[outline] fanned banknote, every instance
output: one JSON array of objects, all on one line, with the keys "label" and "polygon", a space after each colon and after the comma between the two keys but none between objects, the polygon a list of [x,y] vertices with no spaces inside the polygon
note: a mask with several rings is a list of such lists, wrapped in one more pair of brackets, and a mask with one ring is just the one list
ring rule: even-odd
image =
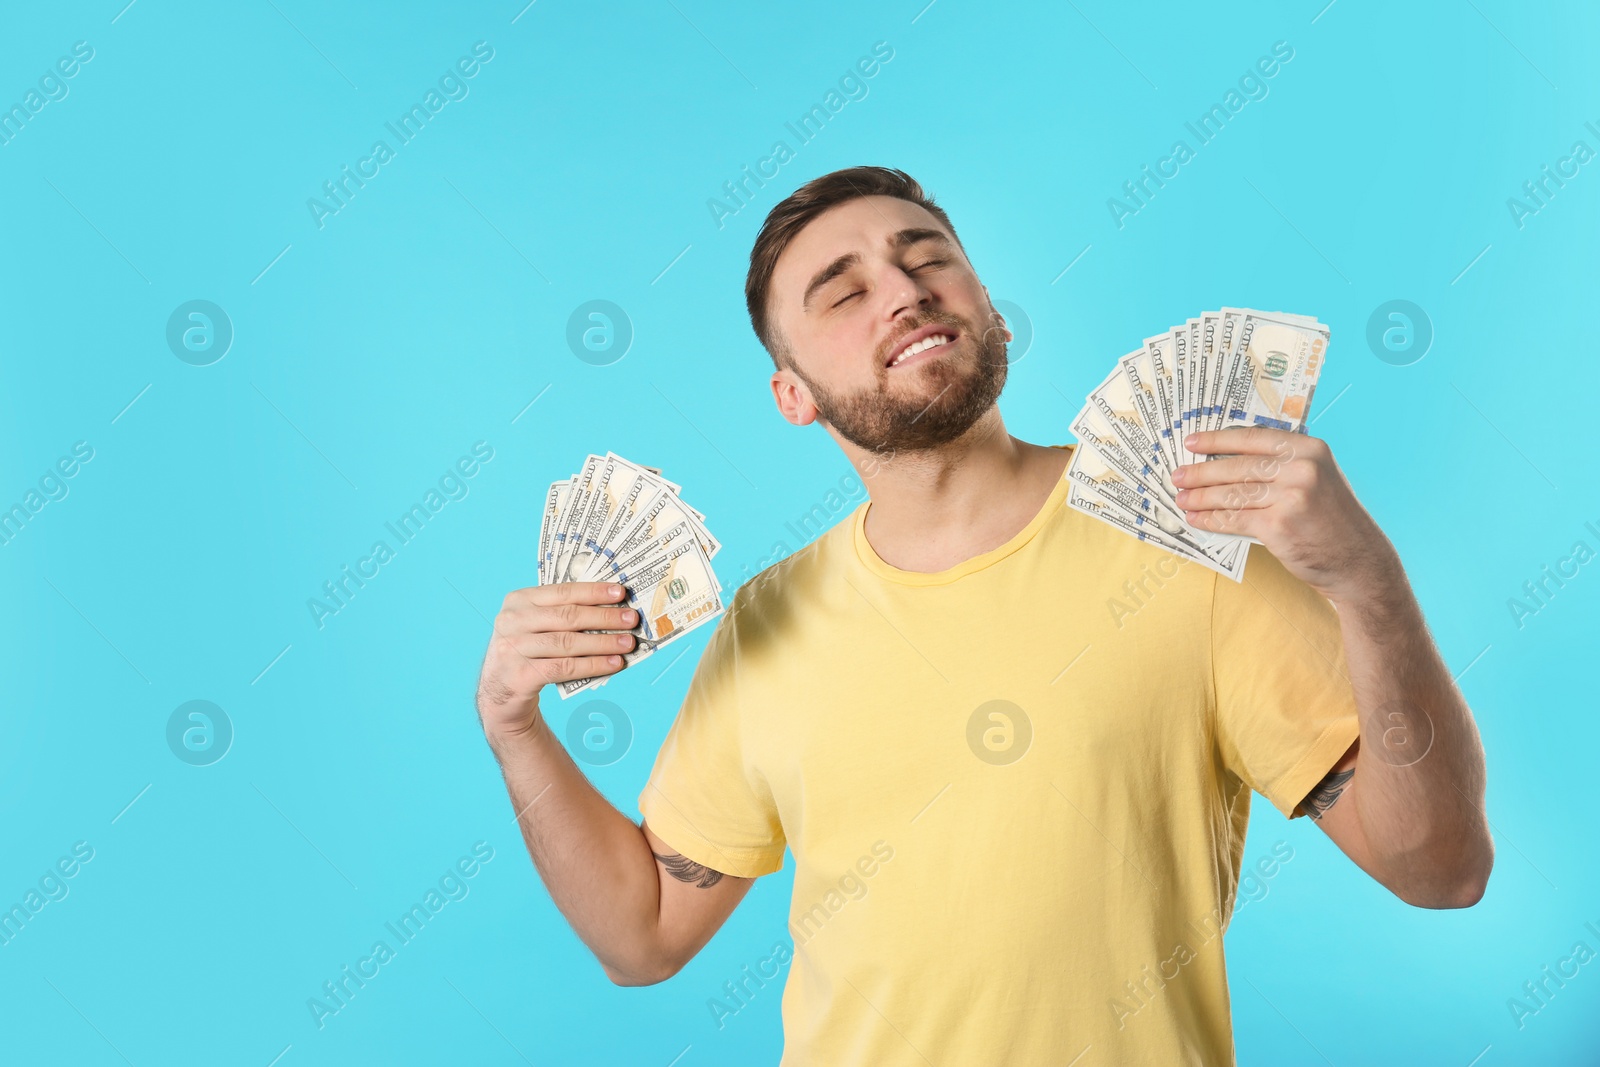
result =
[{"label": "fanned banknote", "polygon": [[[704,526],[704,515],[679,498],[680,486],[662,477],[659,469],[633,463],[611,452],[588,455],[578,473],[550,485],[538,537],[538,584],[613,580],[628,589],[623,604],[639,611],[639,622],[630,629],[587,631],[596,633],[631,632],[638,638],[635,649],[623,654],[625,668],[723,613],[722,588],[709,562],[722,547]],[[558,683],[561,698],[604,685],[615,673]]]},{"label": "fanned banknote", "polygon": [[1136,537],[1241,581],[1253,537],[1215,533],[1191,527],[1176,502],[1175,467],[1226,455],[1192,453],[1181,443],[1190,432],[1256,425],[1306,434],[1312,398],[1324,364],[1330,330],[1313,317],[1240,308],[1211,310],[1145,340],[1142,347],[1119,358],[1113,371],[1089,393],[1085,407],[1073,418],[1072,430],[1079,440],[1064,476],[1071,482],[1067,504]]}]

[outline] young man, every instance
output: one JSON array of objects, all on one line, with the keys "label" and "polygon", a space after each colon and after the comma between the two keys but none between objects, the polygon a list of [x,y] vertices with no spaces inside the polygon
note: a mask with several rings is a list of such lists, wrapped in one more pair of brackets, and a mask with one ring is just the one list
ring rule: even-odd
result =
[{"label": "young man", "polygon": [[782,999],[786,1064],[1230,1064],[1233,1050],[1221,932],[1233,909],[1252,789],[1289,818],[1308,813],[1355,863],[1409,905],[1466,908],[1482,896],[1494,855],[1483,807],[1485,763],[1471,714],[1434,647],[1393,547],[1357,501],[1322,440],[1263,428],[1198,434],[1193,450],[1231,456],[1183,468],[1180,503],[1198,528],[1258,537],[1242,585],[1133,539],[1064,505],[1069,445],[1037,446],[1007,434],[996,402],[1007,377],[1006,331],[945,213],[902,171],[859,166],[810,181],[770,213],[753,248],[746,292],[753,328],[777,366],[770,380],[779,413],[797,427],[818,421],[867,480],[870,498],[829,532],[740,587],[716,627],[639,801],[645,823],[636,826],[590,787],[538,713],[541,686],[614,669],[619,638],[583,631],[632,625],[615,588],[588,582],[518,590],[506,597],[484,665],[477,705],[535,863],[554,900],[615,983],[644,985],[671,977],[708,941],[754,880],[794,856],[793,956]]}]

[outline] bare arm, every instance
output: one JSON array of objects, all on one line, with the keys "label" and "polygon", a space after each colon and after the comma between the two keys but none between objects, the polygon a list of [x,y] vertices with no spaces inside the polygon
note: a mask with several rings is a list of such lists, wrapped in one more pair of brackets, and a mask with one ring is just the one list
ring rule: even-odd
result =
[{"label": "bare arm", "polygon": [[615,984],[649,985],[669,978],[708,941],[748,890],[754,879],[725,876],[684,858],[645,828],[631,821],[592,786],[539,713],[538,693],[544,684],[616,671],[604,658],[619,646],[616,635],[583,633],[585,629],[626,628],[636,621],[609,604],[617,599],[604,583],[571,583],[513,591],[497,617],[476,699],[487,740],[500,765],[525,844],[554,902]]},{"label": "bare arm", "polygon": [[1178,502],[1194,525],[1209,531],[1255,535],[1289,571],[1330,600],[1338,611],[1342,641],[1360,723],[1359,740],[1305,800],[1303,807],[1354,862],[1407,903],[1430,908],[1467,907],[1482,897],[1493,863],[1493,844],[1484,807],[1486,762],[1472,714],[1433,643],[1394,547],[1357,500],[1324,441],[1284,430],[1258,427],[1193,433],[1185,442],[1197,453],[1233,453],[1223,458],[1182,466],[1173,474]]},{"label": "bare arm", "polygon": [[1360,739],[1305,800],[1304,809],[1351,859],[1409,904],[1434,908],[1469,907],[1482,897],[1493,862],[1493,845],[1483,807],[1486,774],[1484,756],[1471,712],[1435,647],[1397,559],[1389,579],[1351,601],[1335,601],[1360,718]]}]

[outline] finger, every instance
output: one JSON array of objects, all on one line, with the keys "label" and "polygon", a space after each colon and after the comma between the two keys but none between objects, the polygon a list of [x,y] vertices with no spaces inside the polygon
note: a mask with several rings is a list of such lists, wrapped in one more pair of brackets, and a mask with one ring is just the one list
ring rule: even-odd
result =
[{"label": "finger", "polygon": [[526,594],[526,602],[534,606],[553,606],[567,604],[583,604],[594,605],[612,603],[621,600],[625,592],[624,586],[615,583],[595,582],[568,582],[545,586],[537,586],[518,591],[511,595]]},{"label": "finger", "polygon": [[567,631],[543,633],[507,633],[496,630],[493,641],[544,675],[553,670],[565,670],[567,662],[575,660],[601,661],[636,649],[638,639],[633,633],[601,634]]},{"label": "finger", "polygon": [[1195,489],[1182,489],[1176,495],[1176,502],[1180,508],[1193,511],[1218,511],[1254,509],[1269,507],[1281,498],[1281,489],[1268,482],[1253,481],[1249,482],[1224,484]]},{"label": "finger", "polygon": [[1253,481],[1267,481],[1276,475],[1281,465],[1275,456],[1247,455],[1234,455],[1228,457],[1180,465],[1174,469],[1172,480],[1176,486],[1196,488],[1209,485]]},{"label": "finger", "polygon": [[1271,454],[1281,450],[1299,435],[1283,430],[1267,427],[1231,427],[1218,430],[1196,432],[1186,437],[1184,443],[1190,451],[1201,454],[1221,453],[1252,454]]},{"label": "finger", "polygon": [[583,656],[536,660],[534,666],[546,683],[556,683],[593,677],[617,672],[624,666],[620,655],[606,656]]},{"label": "finger", "polygon": [[609,629],[627,629],[638,623],[638,612],[632,608],[594,606],[574,603],[540,607],[514,613],[512,617],[502,624],[502,628],[512,632],[531,633]]},{"label": "finger", "polygon": [[533,659],[559,659],[563,656],[613,656],[620,653],[630,653],[638,644],[638,637],[632,633],[574,633],[569,631],[558,633],[531,633],[517,643]]},{"label": "finger", "polygon": [[1259,509],[1224,509],[1218,510],[1185,511],[1186,520],[1197,529],[1218,533],[1259,537],[1256,528],[1266,511]]},{"label": "finger", "polygon": [[527,659],[554,659],[577,656],[601,656],[633,651],[637,643],[637,636],[631,633],[592,633],[568,631],[557,631],[544,633],[528,633],[510,636],[513,647]]}]

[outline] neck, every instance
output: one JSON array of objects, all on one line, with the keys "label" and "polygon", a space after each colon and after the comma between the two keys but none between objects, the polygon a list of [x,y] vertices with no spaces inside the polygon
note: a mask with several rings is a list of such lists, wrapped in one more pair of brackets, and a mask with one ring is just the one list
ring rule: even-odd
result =
[{"label": "neck", "polygon": [[1016,439],[1007,432],[996,405],[959,438],[935,448],[896,452],[886,457],[839,442],[861,472],[871,500],[865,526],[869,542],[883,561],[907,571],[937,572],[1006,543],[1036,515],[1066,467],[1065,450],[1047,448]]}]

